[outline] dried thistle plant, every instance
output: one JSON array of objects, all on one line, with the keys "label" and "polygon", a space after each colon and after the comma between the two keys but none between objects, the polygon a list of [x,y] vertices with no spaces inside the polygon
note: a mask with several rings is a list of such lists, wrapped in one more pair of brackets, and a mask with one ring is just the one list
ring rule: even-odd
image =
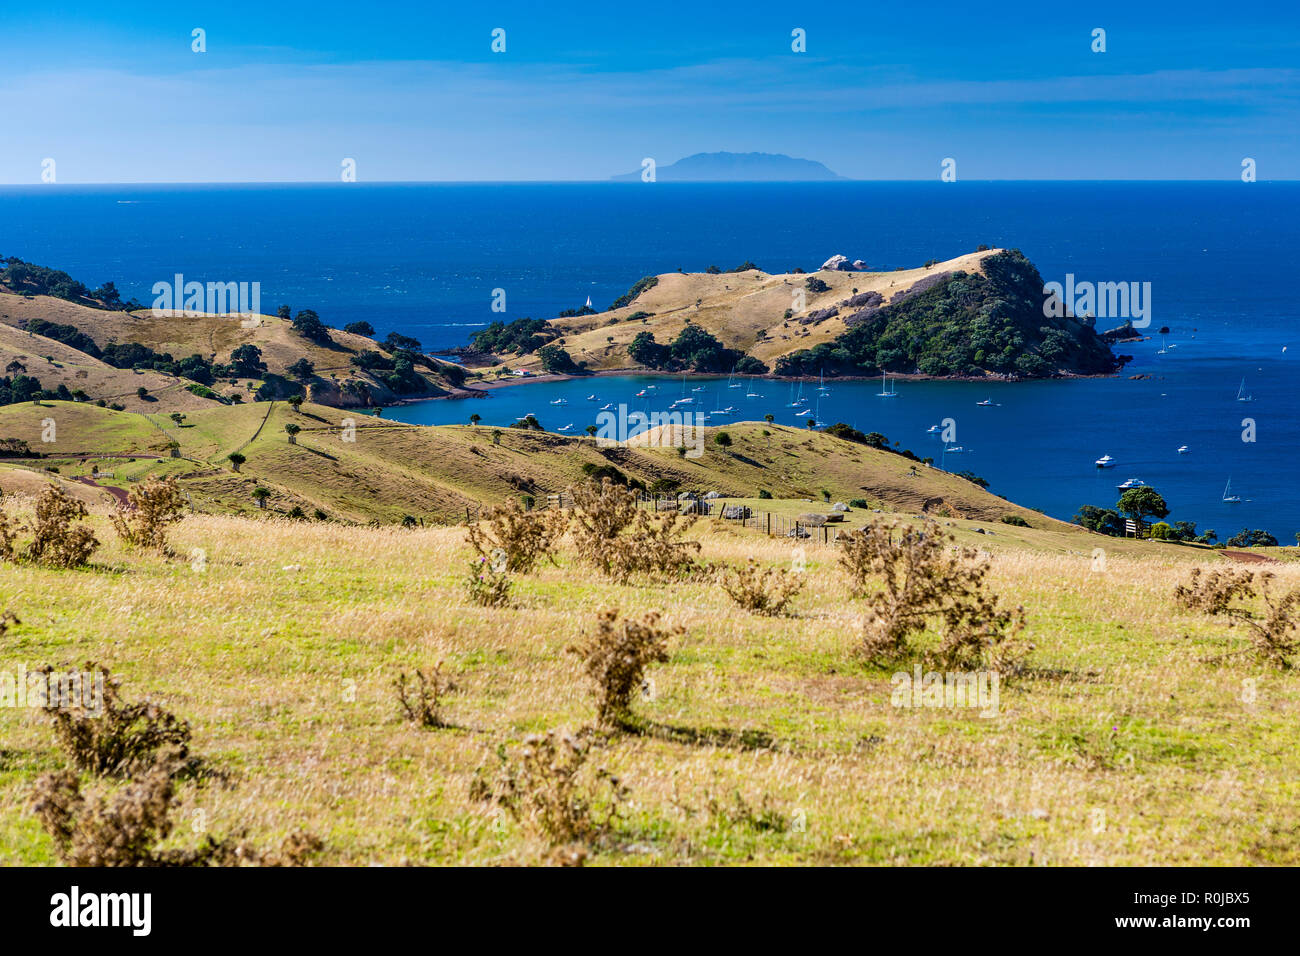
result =
[{"label": "dried thistle plant", "polygon": [[184,759],[174,751],[158,758],[149,769],[113,792],[84,796],[78,776],[69,771],[43,774],[34,785],[32,807],[34,813],[55,844],[56,853],[66,865],[80,867],[231,866],[235,865],[300,866],[325,847],[321,839],[297,829],[288,836],[277,851],[261,852],[238,837],[224,841],[208,836],[198,847],[160,850],[156,845],[168,839],[174,827],[171,817],[178,804],[175,789],[176,774]]},{"label": "dried thistle plant", "polygon": [[592,685],[597,705],[597,717],[601,725],[613,728],[625,727],[631,723],[631,704],[634,693],[645,684],[644,671],[651,663],[663,663],[669,660],[667,645],[671,638],[685,633],[682,627],[667,629],[659,626],[660,614],[650,611],[640,621],[621,618],[619,609],[607,609],[599,613],[595,631],[582,643],[569,649],[583,659],[584,669]]},{"label": "dried thistle plant", "polygon": [[168,526],[180,520],[183,514],[185,502],[174,475],[161,480],[153,475],[129,492],[127,506],[119,509],[109,516],[116,533],[127,546],[153,550],[164,554],[168,553],[166,534]]},{"label": "dried thistle plant", "polygon": [[515,573],[529,573],[543,557],[553,562],[557,541],[564,533],[566,521],[562,514],[543,511],[528,511],[515,499],[507,503],[488,509],[479,522],[469,524],[467,529],[469,542],[479,556],[496,564],[498,557],[504,557],[504,571]]},{"label": "dried thistle plant", "polygon": [[599,486],[589,483],[570,489],[574,504],[570,525],[579,558],[621,584],[639,573],[658,578],[681,576],[695,567],[692,554],[700,550],[700,542],[681,540],[681,536],[695,520],[693,515],[662,514],[653,516],[638,507],[636,493],[604,478]]},{"label": "dried thistle plant", "polygon": [[[82,671],[57,672],[48,665],[38,671],[44,675],[47,691],[43,711],[51,719],[57,740],[77,769],[101,776],[132,776],[143,772],[153,765],[162,753],[170,753],[175,761],[187,761],[191,732],[188,722],[147,700],[131,704],[123,702],[119,693],[121,681],[107,669],[88,661]],[[96,707],[86,707],[91,686],[99,697]],[[62,688],[62,692],[51,691],[54,687]]]},{"label": "dried thistle plant", "polygon": [[[90,528],[76,523],[90,515],[85,505],[58,487],[50,486],[43,490],[37,500],[33,524],[23,528],[33,534],[33,538],[21,552],[24,559],[55,567],[70,568],[84,566],[99,544]],[[5,545],[12,554],[12,539]]]},{"label": "dried thistle plant", "polygon": [[887,663],[914,653],[910,639],[924,632],[930,619],[938,618],[942,625],[942,640],[933,656],[942,665],[961,668],[984,667],[1014,674],[1023,668],[1023,659],[1033,647],[1020,640],[1024,624],[1024,609],[1000,610],[996,596],[987,593],[985,581],[989,566],[974,549],[954,547],[954,539],[931,526],[921,529],[876,523],[841,536],[840,563],[850,578],[854,595],[869,597],[862,651],[868,659]]},{"label": "dried thistle plant", "polygon": [[751,558],[744,568],[725,568],[718,573],[718,583],[737,605],[746,610],[765,616],[775,616],[781,614],[803,587],[803,579],[795,573],[780,568],[764,567]]},{"label": "dried thistle plant", "polygon": [[440,712],[443,697],[456,689],[456,685],[443,671],[444,662],[440,661],[426,673],[418,669],[414,670],[414,679],[409,681],[406,673],[402,672],[393,682],[401,709],[408,720],[427,728],[438,728],[446,726],[441,717]]},{"label": "dried thistle plant", "polygon": [[512,583],[505,571],[497,568],[486,556],[482,556],[470,562],[468,574],[464,582],[467,594],[472,603],[486,607],[500,607],[508,605]]},{"label": "dried thistle plant", "polygon": [[628,793],[617,777],[603,767],[587,770],[594,746],[590,729],[571,733],[553,730],[527,736],[516,754],[511,756],[503,744],[494,752],[498,763],[494,773],[481,766],[470,789],[473,798],[496,804],[521,824],[541,836],[553,848],[552,859],[568,865],[582,865],[586,848],[608,834]]},{"label": "dried thistle plant", "polygon": [[[1199,611],[1213,617],[1225,617],[1230,627],[1240,625],[1245,627],[1251,642],[1250,650],[1261,662],[1280,669],[1291,669],[1294,665],[1291,659],[1300,648],[1300,588],[1294,588],[1278,598],[1271,592],[1271,583],[1276,577],[1268,572],[1255,575],[1247,571],[1214,571],[1203,575],[1201,568],[1194,568],[1188,584],[1178,586],[1174,591],[1175,600],[1188,609]],[[1246,603],[1258,599],[1264,604],[1264,614],[1256,614]]]},{"label": "dried thistle plant", "polygon": [[0,560],[11,562],[15,560],[17,552],[15,546],[17,533],[20,527],[12,522],[0,503]]}]

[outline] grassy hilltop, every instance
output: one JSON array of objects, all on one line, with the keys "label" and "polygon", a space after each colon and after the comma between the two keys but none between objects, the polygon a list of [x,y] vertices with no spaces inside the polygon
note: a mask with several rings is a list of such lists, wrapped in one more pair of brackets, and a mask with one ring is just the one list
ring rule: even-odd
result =
[{"label": "grassy hilltop", "polygon": [[[283,402],[214,407],[188,413],[179,427],[166,413],[142,415],[68,402],[0,406],[0,437],[22,440],[43,458],[10,462],[0,469],[0,487],[14,470],[57,468],[62,477],[90,476],[92,468],[113,475],[99,482],[122,488],[147,474],[176,474],[202,510],[246,512],[256,507],[249,493],[259,484],[272,492],[267,509],[282,513],[296,506],[347,521],[397,521],[407,514],[430,521],[457,520],[470,507],[528,495],[542,499],[584,479],[584,468],[613,467],[648,486],[663,479],[684,490],[715,491],[729,498],[756,498],[762,490],[779,499],[822,499],[823,489],[840,502],[862,497],[887,510],[939,513],[997,522],[1005,515],[1016,515],[1033,525],[1074,534],[1079,530],[1001,499],[963,478],[915,464],[901,456],[820,433],[775,425],[740,423],[725,428],[734,443],[724,452],[712,440],[723,428],[704,429],[704,453],[700,458],[681,457],[670,447],[599,448],[593,439],[522,430],[464,426],[422,427],[308,403],[297,412]],[[234,451],[247,458],[237,474],[226,457]],[[55,422],[54,442],[41,441],[46,420]],[[345,422],[353,422],[355,441],[345,441]],[[285,425],[301,428],[291,444]]]},{"label": "grassy hilltop", "polygon": [[1046,318],[1043,309],[1043,280],[1033,265],[1017,250],[988,249],[915,268],[884,272],[838,270],[768,274],[749,262],[733,270],[646,276],[603,313],[585,308],[555,319],[496,323],[472,337],[484,354],[466,356],[479,367],[494,363],[498,374],[521,367],[537,373],[650,369],[794,376],[899,374],[904,375],[1032,378],[1113,372],[1118,361],[1087,319]]},{"label": "grassy hilltop", "polygon": [[[439,397],[456,391],[464,378],[463,369],[421,353],[417,341],[391,337],[381,344],[366,334],[318,326],[309,334],[292,319],[268,315],[246,316],[208,314],[154,315],[151,309],[131,309],[116,299],[99,300],[64,273],[11,260],[8,269],[0,269],[0,368],[5,389],[17,378],[35,379],[42,391],[104,404],[135,412],[183,412],[256,397],[287,398],[296,393],[339,408],[389,404],[402,398]],[[25,394],[3,400],[23,401]]]}]

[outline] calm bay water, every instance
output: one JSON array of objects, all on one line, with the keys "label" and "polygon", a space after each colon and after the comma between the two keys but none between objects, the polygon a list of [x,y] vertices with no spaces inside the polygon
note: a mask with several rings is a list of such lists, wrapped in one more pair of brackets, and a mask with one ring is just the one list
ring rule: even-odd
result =
[{"label": "calm bay water", "polygon": [[[1151,281],[1154,330],[1168,324],[1172,349],[1159,356],[1160,340],[1119,348],[1136,358],[1120,379],[992,384],[900,382],[895,399],[878,399],[879,383],[833,383],[818,417],[881,432],[922,456],[942,451],[924,430],[947,416],[955,419],[964,454],[946,456],[945,467],[983,475],[997,493],[1068,519],[1082,503],[1113,505],[1117,481],[1139,477],[1163,492],[1178,519],[1195,520],[1225,536],[1244,527],[1266,527],[1286,543],[1300,527],[1296,472],[1300,459],[1300,403],[1295,382],[1298,342],[1293,256],[1300,243],[1300,185],[1272,183],[830,183],[822,184],[613,184],[0,187],[0,253],[62,268],[92,286],[113,279],[124,295],[151,302],[150,286],[180,271],[188,280],[261,282],[263,307],[313,308],[331,325],[366,319],[383,335],[394,330],[416,336],[430,349],[457,345],[493,318],[546,317],[587,300],[602,308],[643,274],[753,261],[772,271],[814,267],[837,252],[884,270],[971,251],[978,243],[1021,248],[1048,280]],[[533,411],[548,428],[592,423],[598,405],[630,400],[648,383],[661,409],[682,392],[678,380],[629,378],[534,384],[496,390],[485,400],[421,403],[385,413],[418,423],[462,422],[474,411],[496,425]],[[725,398],[742,412],[733,419],[759,419],[767,412],[792,425],[787,383],[761,382],[762,399]],[[507,290],[507,314],[489,312],[496,287]],[[1099,473],[1091,462],[1104,453],[1119,459],[1120,467]],[[1257,422],[1257,442],[1241,441],[1246,416]],[[1220,501],[1229,476],[1242,504]],[[1243,377],[1253,403],[1235,401]]]}]

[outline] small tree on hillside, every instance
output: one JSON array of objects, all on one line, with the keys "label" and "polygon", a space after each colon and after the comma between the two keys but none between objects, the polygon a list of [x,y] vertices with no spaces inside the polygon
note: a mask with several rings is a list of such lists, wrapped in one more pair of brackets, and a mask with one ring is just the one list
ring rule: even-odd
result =
[{"label": "small tree on hillside", "polygon": [[245,456],[238,452],[232,452],[227,457],[230,462],[235,473],[240,471],[240,467],[246,460]]},{"label": "small tree on hillside", "polygon": [[257,502],[260,509],[265,509],[267,500],[272,493],[264,487],[258,486],[252,491],[252,496]]},{"label": "small tree on hillside", "polygon": [[1170,513],[1164,498],[1152,488],[1148,487],[1130,489],[1124,492],[1115,507],[1119,513],[1133,519],[1140,527],[1148,517],[1162,519]]},{"label": "small tree on hillside", "polygon": [[472,426],[477,426],[481,420],[481,416],[476,413],[472,413],[469,419]]},{"label": "small tree on hillside", "polygon": [[288,436],[288,442],[291,444],[296,444],[296,436],[301,431],[301,427],[293,423],[289,423],[284,426],[284,428]]},{"label": "small tree on hillside", "polygon": [[314,375],[314,366],[307,358],[301,358],[286,368],[286,372],[291,376],[300,381],[305,382],[309,381]]},{"label": "small tree on hillside", "polygon": [[717,434],[714,439],[715,444],[717,445],[726,453],[733,443],[731,436],[727,432],[723,431]]}]

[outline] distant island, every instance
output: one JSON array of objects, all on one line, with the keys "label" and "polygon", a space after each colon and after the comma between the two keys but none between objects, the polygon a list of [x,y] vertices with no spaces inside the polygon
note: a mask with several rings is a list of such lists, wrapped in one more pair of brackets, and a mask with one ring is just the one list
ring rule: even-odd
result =
[{"label": "distant island", "polygon": [[[817,161],[791,157],[783,154],[714,152],[693,154],[669,165],[656,167],[655,181],[681,182],[834,181],[845,179]],[[642,171],[612,176],[613,181],[624,182],[641,181]]]}]

